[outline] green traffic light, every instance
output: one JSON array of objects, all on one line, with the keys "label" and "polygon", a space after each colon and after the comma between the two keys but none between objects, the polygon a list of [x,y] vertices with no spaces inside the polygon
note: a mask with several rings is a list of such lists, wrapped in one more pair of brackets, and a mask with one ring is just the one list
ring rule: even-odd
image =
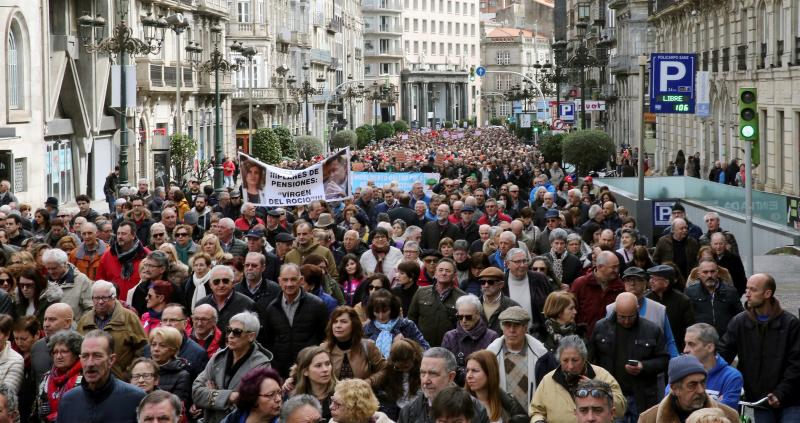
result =
[{"label": "green traffic light", "polygon": [[752,138],[755,133],[755,128],[751,125],[746,125],[741,128],[741,135],[746,138]]}]

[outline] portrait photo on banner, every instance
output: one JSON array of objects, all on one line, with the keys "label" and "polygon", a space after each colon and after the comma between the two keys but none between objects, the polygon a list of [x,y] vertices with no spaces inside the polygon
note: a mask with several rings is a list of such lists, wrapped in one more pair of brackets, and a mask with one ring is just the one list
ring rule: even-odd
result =
[{"label": "portrait photo on banner", "polygon": [[323,182],[326,201],[327,200],[343,199],[351,196],[350,189],[351,185],[349,175],[350,162],[349,149],[342,149],[329,157],[324,161],[323,168]]},{"label": "portrait photo on banner", "polygon": [[242,176],[242,190],[247,202],[257,204],[261,204],[265,203],[264,198],[267,175],[267,168],[261,163],[240,152],[239,158],[240,162],[240,168]]}]

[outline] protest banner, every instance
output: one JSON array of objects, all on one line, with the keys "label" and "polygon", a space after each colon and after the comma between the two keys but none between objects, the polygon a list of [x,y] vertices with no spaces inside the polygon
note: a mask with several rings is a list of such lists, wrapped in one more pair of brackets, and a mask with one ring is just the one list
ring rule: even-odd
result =
[{"label": "protest banner", "polygon": [[250,156],[241,152],[239,154],[240,168],[243,176],[242,189],[246,200],[257,205],[271,207],[299,205],[307,204],[315,200],[338,201],[351,197],[351,187],[350,156],[349,147],[333,154],[322,161],[307,168],[298,170],[285,169],[265,164]]},{"label": "protest banner", "polygon": [[380,187],[394,183],[400,189],[410,193],[413,186],[414,182],[420,182],[427,186],[424,189],[429,190],[427,183],[432,180],[437,184],[440,179],[440,173],[409,172],[351,172],[353,189],[360,187],[366,187],[369,181],[373,181],[375,186]]}]

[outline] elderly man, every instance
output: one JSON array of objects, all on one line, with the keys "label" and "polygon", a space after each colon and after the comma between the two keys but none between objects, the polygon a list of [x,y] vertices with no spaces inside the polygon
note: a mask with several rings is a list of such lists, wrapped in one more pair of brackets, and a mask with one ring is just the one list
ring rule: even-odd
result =
[{"label": "elderly man", "polygon": [[556,210],[558,209],[555,203],[554,198],[555,194],[548,192],[544,192],[542,204],[535,210],[534,221],[535,225],[542,228],[546,225],[546,219],[545,214],[550,210]]},{"label": "elderly man", "polygon": [[595,323],[606,315],[606,306],[614,302],[618,294],[624,292],[625,288],[619,276],[619,260],[613,252],[603,251],[597,256],[595,269],[590,274],[577,278],[570,288],[570,292],[576,297],[577,305],[576,324],[586,324],[590,336]]},{"label": "elderly man", "polygon": [[222,342],[222,331],[217,327],[218,315],[216,309],[208,304],[201,304],[194,309],[191,316],[192,326],[191,331],[188,336],[205,350],[208,358],[212,357],[220,347]]},{"label": "elderly man", "polygon": [[168,207],[163,210],[161,214],[161,222],[164,226],[166,230],[167,241],[174,242],[173,235],[174,230],[177,225],[177,220],[178,216],[176,210],[172,207]]},{"label": "elderly man", "polygon": [[272,366],[284,377],[288,376],[290,367],[294,362],[299,351],[308,346],[320,344],[324,337],[324,333],[328,320],[328,313],[324,302],[312,294],[304,292],[300,286],[302,278],[299,266],[292,263],[282,265],[278,281],[283,294],[264,307],[258,304],[257,308],[263,328],[259,336],[259,343],[274,353],[275,357]]},{"label": "elderly man", "polygon": [[426,223],[422,231],[422,239],[420,243],[422,249],[438,249],[440,240],[446,237],[453,240],[463,238],[458,226],[450,222],[448,218],[450,211],[448,204],[440,204],[436,210],[436,220]]},{"label": "elderly man", "polygon": [[507,255],[506,264],[508,270],[505,274],[503,290],[503,294],[513,299],[533,317],[530,322],[529,333],[542,340],[545,335],[544,318],[542,312],[546,298],[554,289],[542,273],[530,271],[528,254],[524,250],[517,248],[512,248]]},{"label": "elderly man", "polygon": [[[713,326],[703,323],[698,323],[687,328],[685,335],[685,348],[683,352],[695,356],[702,364],[708,375],[706,383],[706,393],[714,400],[738,410],[743,384],[742,374],[738,370],[731,366],[716,352],[719,341],[719,337]],[[671,388],[667,386],[667,394]]]},{"label": "elderly man", "polygon": [[496,355],[500,379],[500,388],[510,394],[521,404],[530,404],[537,387],[536,368],[538,360],[548,353],[547,349],[540,341],[529,334],[527,330],[531,317],[526,310],[518,306],[512,306],[501,313],[499,317],[503,335],[488,346],[487,350]]},{"label": "elderly man", "polygon": [[267,210],[265,228],[265,234],[267,241],[271,246],[275,247],[275,240],[276,236],[280,233],[288,233],[289,231],[283,226],[281,224],[280,220],[281,216],[281,212],[275,209]]},{"label": "elderly man", "polygon": [[504,272],[498,268],[490,266],[482,270],[478,276],[480,284],[481,290],[480,300],[482,304],[482,319],[487,322],[488,328],[499,334],[502,333],[499,320],[499,315],[508,308],[514,306],[520,305],[502,292],[506,288]]},{"label": "elderly man", "polygon": [[255,204],[249,202],[245,202],[241,207],[241,213],[240,217],[235,220],[236,228],[242,232],[247,232],[257,225],[264,225],[263,220],[256,216],[256,208]]},{"label": "elderly man", "polygon": [[115,240],[101,258],[96,274],[97,280],[108,280],[118,287],[121,301],[126,301],[128,291],[140,281],[139,268],[140,263],[150,251],[136,237],[136,225],[130,221],[122,221],[117,228],[117,235]]},{"label": "elderly man", "polygon": [[687,222],[681,218],[677,218],[672,221],[671,225],[672,231],[659,239],[652,257],[654,262],[658,264],[662,264],[666,262],[672,262],[677,266],[683,277],[688,276],[690,271],[697,265],[697,255],[699,248],[697,240],[689,235]]},{"label": "elderly man", "polygon": [[618,295],[615,302],[615,311],[605,318],[599,321],[593,331],[588,343],[593,356],[590,361],[610,371],[620,385],[627,400],[627,408],[624,419],[628,422],[635,422],[638,418],[641,410],[645,410],[658,403],[662,393],[658,391],[658,377],[667,367],[669,356],[666,347],[664,334],[659,326],[649,320],[639,317],[638,299],[634,294],[626,292]]},{"label": "elderly man", "polygon": [[478,231],[478,225],[474,217],[475,208],[468,205],[463,205],[458,214],[459,221],[456,223],[459,233],[459,238],[466,240],[469,246],[471,244],[480,238]]},{"label": "elderly man", "polygon": [[212,268],[209,282],[211,286],[211,293],[203,299],[197,302],[196,306],[207,304],[212,306],[217,311],[218,317],[217,325],[220,330],[224,330],[228,326],[228,322],[232,316],[245,311],[252,311],[254,307],[254,301],[250,298],[234,289],[234,270],[229,266],[221,265],[217,265]]},{"label": "elderly man", "polygon": [[[455,386],[454,381],[456,374],[457,364],[456,359],[452,352],[440,347],[434,347],[424,352],[419,370],[422,395],[418,395],[412,402],[408,403],[401,409],[398,423],[434,423],[430,412],[431,404],[441,391],[451,386]],[[472,402],[474,409],[474,414],[471,423],[488,423],[489,419],[485,408],[473,397]]]},{"label": "elderly man", "polygon": [[577,388],[572,394],[574,399],[575,409],[575,415],[577,423],[611,423],[616,421],[615,418],[617,411],[614,405],[614,398],[610,385],[604,382],[588,379],[578,383]]},{"label": "elderly man", "polygon": [[433,346],[440,346],[445,333],[455,328],[456,324],[454,319],[455,313],[450,312],[455,308],[456,300],[467,293],[458,288],[458,282],[456,276],[456,264],[450,259],[443,259],[438,262],[435,271],[435,279],[432,285],[419,288],[412,299],[408,313],[408,318],[415,322],[426,340]]},{"label": "elderly man", "polygon": [[660,402],[641,414],[639,422],[644,423],[683,423],[691,413],[697,410],[707,408],[714,408],[721,409],[728,421],[735,422],[739,420],[739,415],[734,409],[711,398],[706,392],[707,372],[698,358],[692,355],[684,355],[672,359],[669,363],[668,378],[671,392]]},{"label": "elderly man", "polygon": [[121,375],[111,374],[116,366],[115,360],[118,356],[119,345],[115,345],[115,340],[112,335],[102,330],[92,330],[84,335],[80,356],[82,373],[81,389],[72,389],[66,392],[59,403],[57,422],[82,422],[86,421],[132,423],[136,423],[136,410],[137,406],[145,395],[144,391],[121,380]]},{"label": "elderly man", "polygon": [[219,220],[218,227],[219,241],[224,251],[234,256],[244,257],[247,253],[248,249],[247,244],[243,241],[235,237],[234,234],[236,228],[233,219],[226,217]]},{"label": "elderly man", "polygon": [[141,356],[147,343],[147,338],[136,314],[124,307],[117,299],[117,295],[114,285],[107,281],[99,280],[92,285],[92,299],[94,306],[91,310],[87,311],[78,322],[76,330],[85,336],[89,332],[96,330],[104,331],[113,339],[110,343],[110,347],[113,351],[115,358],[111,359],[112,370],[117,377],[123,378],[134,359]]},{"label": "elderly man", "polygon": [[281,407],[280,422],[285,423],[312,423],[322,421],[322,408],[320,403],[314,396],[305,394],[293,396],[284,402]]},{"label": "elderly man", "polygon": [[[354,230],[349,230],[344,233],[342,244],[336,249],[334,256],[342,257],[347,254],[353,254],[357,257],[360,257],[368,248],[366,244],[362,242],[358,232]],[[341,263],[337,263],[338,266]]]},{"label": "elderly man", "polygon": [[550,233],[561,227],[562,223],[562,219],[558,211],[554,209],[551,209],[546,212],[545,216],[546,226],[536,239],[534,252],[537,254],[544,254],[550,251]]},{"label": "elderly man", "polygon": [[704,259],[698,266],[699,281],[688,286],[685,291],[686,295],[691,301],[696,322],[707,323],[715,327],[718,333],[724,336],[730,321],[738,314],[744,310],[738,294],[735,288],[723,282],[719,277],[717,263],[710,259]]},{"label": "elderly man", "polygon": [[582,264],[579,258],[571,254],[566,251],[568,232],[562,228],[557,228],[549,234],[550,242],[550,251],[543,255],[548,259],[552,265],[554,273],[561,284],[571,285],[580,275],[582,271]]},{"label": "elderly man", "polygon": [[[684,206],[681,204],[676,202],[672,208],[671,216],[671,220],[682,219],[687,225],[687,235],[698,241],[703,234],[702,229],[698,226],[689,221],[686,217],[686,212]],[[662,235],[668,235],[673,231],[673,227],[669,226],[663,231]]]},{"label": "elderly man", "polygon": [[260,303],[265,307],[269,305],[272,301],[280,296],[281,290],[279,285],[274,281],[264,278],[263,274],[266,263],[265,257],[261,254],[253,252],[248,252],[245,258],[244,265],[244,283],[237,284],[234,289],[238,292],[248,297],[256,303]]},{"label": "elderly man", "polygon": [[707,228],[707,232],[702,235],[698,240],[701,246],[706,245],[711,245],[712,241],[712,235],[716,233],[721,233],[724,237],[727,249],[736,256],[740,256],[739,252],[738,243],[733,233],[722,229],[720,226],[720,218],[717,212],[707,212],[703,218]]},{"label": "elderly man", "polygon": [[497,241],[497,250],[488,258],[491,265],[499,268],[502,270],[507,271],[508,252],[518,246],[517,245],[516,235],[509,231],[503,231],[499,233]]},{"label": "elderly man", "polygon": [[[186,333],[188,325],[188,316],[185,311],[185,307],[177,303],[169,303],[162,312],[160,322],[161,326],[168,326],[177,329],[182,335],[182,341],[177,356],[186,360],[189,365],[190,374],[193,380],[204,368],[209,358],[206,353],[206,350],[190,338]],[[144,351],[144,356],[148,357],[152,356],[149,344]]]},{"label": "elderly man", "polygon": [[648,269],[650,290],[646,297],[663,305],[666,309],[666,313],[676,342],[676,346],[679,351],[683,351],[684,346],[683,341],[686,328],[695,323],[695,319],[691,301],[684,293],[673,288],[675,284],[675,276],[674,269],[668,265],[657,265]]},{"label": "elderly man", "polygon": [[624,415],[626,406],[625,398],[618,383],[606,369],[588,362],[588,350],[583,340],[578,335],[571,335],[561,338],[556,352],[556,356],[559,366],[542,377],[529,408],[530,421],[535,423],[554,422],[574,422],[576,410],[575,404],[571,396],[578,388],[580,382],[588,380],[596,380],[608,384],[611,389],[616,416],[621,419]]},{"label": "elderly man", "polygon": [[711,246],[715,260],[720,267],[723,267],[729,271],[733,284],[737,292],[740,296],[744,294],[746,286],[747,277],[743,265],[741,258],[733,252],[728,250],[728,240],[724,233],[716,232],[711,235]]},{"label": "elderly man", "polygon": [[39,386],[42,378],[45,373],[51,370],[52,366],[52,358],[47,344],[50,337],[59,331],[71,329],[73,322],[73,309],[69,304],[61,303],[56,303],[50,305],[45,311],[43,326],[44,336],[34,343],[31,349],[31,368],[35,382],[35,386]]},{"label": "elderly man", "polygon": [[63,292],[61,302],[69,304],[72,307],[75,318],[79,319],[88,310],[92,308],[92,294],[91,290],[92,282],[88,277],[79,271],[76,267],[69,263],[67,254],[61,250],[57,249],[45,250],[42,256],[42,261],[47,272],[48,281],[59,286]]},{"label": "elderly man", "polygon": [[492,226],[498,225],[501,221],[510,222],[512,221],[511,217],[499,211],[497,201],[492,198],[488,198],[485,203],[485,208],[486,212],[477,222],[479,225],[484,224],[488,224]]},{"label": "elderly man", "polygon": [[478,230],[479,239],[472,242],[469,249],[470,253],[481,252],[483,251],[483,247],[485,242],[489,240],[490,237],[491,227],[490,225],[485,224],[483,225],[479,225]]},{"label": "elderly man", "polygon": [[174,394],[161,390],[155,390],[144,397],[136,408],[137,419],[137,423],[179,423],[181,418],[183,406],[180,399]]},{"label": "elderly man", "polygon": [[286,254],[285,263],[292,263],[298,265],[302,265],[307,256],[314,254],[324,257],[329,264],[328,273],[332,278],[337,278],[338,274],[334,257],[330,249],[319,244],[313,236],[313,229],[312,225],[306,222],[302,222],[296,226],[296,247],[291,250]]}]

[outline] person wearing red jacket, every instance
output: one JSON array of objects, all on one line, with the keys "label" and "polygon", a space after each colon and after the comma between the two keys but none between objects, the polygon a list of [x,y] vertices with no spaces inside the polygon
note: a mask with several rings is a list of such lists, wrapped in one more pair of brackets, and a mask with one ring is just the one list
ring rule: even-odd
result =
[{"label": "person wearing red jacket", "polygon": [[618,294],[626,291],[619,275],[619,260],[614,252],[608,251],[602,251],[596,259],[596,266],[593,272],[575,279],[569,291],[576,297],[576,324],[587,324],[587,337],[590,337],[595,324],[601,319],[606,317],[606,306],[614,302]]},{"label": "person wearing red jacket", "polygon": [[116,285],[119,301],[126,302],[127,294],[139,281],[139,264],[150,252],[136,237],[136,225],[129,221],[123,221],[118,226],[115,240],[102,256],[96,275],[96,280],[103,280],[108,281]]},{"label": "person wearing red jacket", "polygon": [[497,226],[501,221],[505,221],[511,223],[512,219],[510,216],[499,211],[497,203],[495,199],[490,198],[485,201],[485,212],[478,221],[477,224],[480,225],[487,224],[491,226]]},{"label": "person wearing red jacket", "polygon": [[223,167],[224,184],[225,188],[233,187],[235,186],[233,177],[235,170],[235,166],[234,162],[230,158],[226,156],[223,160],[222,169]]}]

